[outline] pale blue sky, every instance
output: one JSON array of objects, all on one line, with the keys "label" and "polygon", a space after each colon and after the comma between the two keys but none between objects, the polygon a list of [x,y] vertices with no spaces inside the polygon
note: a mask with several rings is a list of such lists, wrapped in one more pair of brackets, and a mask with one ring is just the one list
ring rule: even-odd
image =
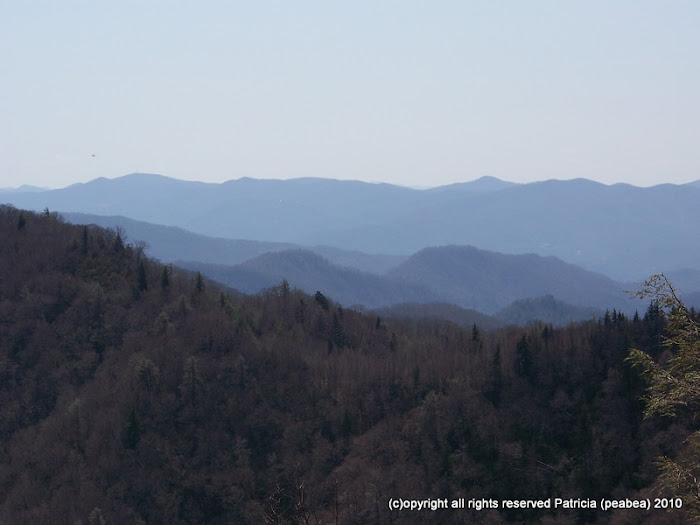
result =
[{"label": "pale blue sky", "polygon": [[383,181],[412,186],[445,184],[490,175],[517,182],[585,177],[607,183],[626,182],[639,185],[700,180],[700,1],[413,1],[261,0],[239,1],[0,1],[0,187],[28,184],[58,187],[103,176],[111,178],[137,171],[215,182],[241,177],[284,178],[307,176]]}]

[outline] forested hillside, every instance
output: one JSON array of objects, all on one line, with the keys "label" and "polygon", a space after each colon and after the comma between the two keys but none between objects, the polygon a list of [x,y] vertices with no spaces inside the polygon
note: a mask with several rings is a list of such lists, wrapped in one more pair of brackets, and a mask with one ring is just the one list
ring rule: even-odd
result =
[{"label": "forested hillside", "polygon": [[[189,261],[219,265],[235,265],[267,253],[303,248],[301,246],[288,243],[278,243],[204,236],[176,227],[159,225],[131,219],[121,216],[105,216],[80,213],[65,213],[60,213],[69,222],[77,224],[93,224],[108,228],[122,227],[130,238],[146,242],[150,254],[166,262]],[[304,247],[324,257],[334,264],[340,266],[380,275],[405,260],[407,256],[381,254],[370,254],[326,246]]]},{"label": "forested hillside", "polygon": [[683,510],[661,511],[579,509],[467,509],[389,511],[389,498],[541,499],[558,497],[580,500],[655,497],[656,457],[677,450],[692,423],[687,417],[642,419],[644,383],[625,360],[630,345],[659,357],[667,318],[654,302],[643,315],[630,318],[611,310],[598,320],[562,328],[542,324],[491,331],[474,326],[468,330],[446,321],[390,321],[342,308],[321,293],[309,296],[282,283],[256,296],[245,296],[148,258],[141,246],[128,244],[116,230],[65,224],[59,216],[0,208],[0,523],[254,523],[490,523],[513,522],[576,523],[683,523]]},{"label": "forested hillside", "polygon": [[370,308],[411,301],[422,302],[437,301],[441,297],[419,281],[413,282],[404,282],[348,268],[343,268],[332,264],[321,256],[308,250],[288,250],[280,252],[265,254],[235,266],[214,265],[194,262],[181,262],[182,267],[195,271],[199,271],[217,281],[247,293],[256,293],[286,279],[296,287],[309,293],[320,290],[347,306],[360,305]]},{"label": "forested hillside", "polygon": [[622,290],[622,285],[602,275],[579,268],[554,257],[544,257],[533,254],[511,255],[482,250],[472,246],[443,246],[426,248],[418,252],[388,272],[387,276],[400,281],[420,283],[440,296],[445,301],[491,314],[520,299],[537,297],[550,294],[559,299],[578,306],[604,306],[633,311],[634,305]]}]

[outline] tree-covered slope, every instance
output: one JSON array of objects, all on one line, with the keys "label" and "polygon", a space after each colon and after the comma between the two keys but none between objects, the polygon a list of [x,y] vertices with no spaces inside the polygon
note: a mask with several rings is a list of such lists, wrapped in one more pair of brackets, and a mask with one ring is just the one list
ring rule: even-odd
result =
[{"label": "tree-covered slope", "polygon": [[440,296],[419,283],[409,282],[401,282],[385,277],[338,266],[312,251],[298,249],[264,254],[234,266],[213,265],[196,262],[180,262],[181,267],[200,272],[224,284],[247,293],[257,293],[286,279],[292,286],[311,294],[320,291],[346,306],[361,305],[371,308],[410,301],[423,302],[436,301]]},{"label": "tree-covered slope", "polygon": [[575,306],[556,300],[551,294],[540,297],[517,300],[510,305],[500,310],[495,316],[504,323],[509,324],[523,325],[534,320],[538,320],[545,323],[561,326],[574,322],[589,320],[603,315],[603,311],[598,308]]},{"label": "tree-covered slope", "polygon": [[478,249],[472,246],[444,246],[423,249],[389,272],[386,276],[405,282],[419,282],[440,296],[441,300],[488,313],[493,313],[517,300],[548,295],[577,306],[613,307],[631,309],[633,304],[622,290],[622,285],[600,274],[584,270],[553,257],[543,257],[535,254],[513,255],[499,253]]},{"label": "tree-covered slope", "polygon": [[680,420],[671,425],[641,418],[641,381],[624,361],[630,344],[657,355],[666,317],[653,304],[641,320],[618,315],[561,329],[542,324],[490,332],[460,328],[453,324],[388,321],[342,308],[321,293],[311,296],[279,285],[258,296],[243,297],[148,258],[139,247],[125,244],[116,231],[66,224],[58,217],[0,208],[0,523],[412,523],[425,520],[447,523],[554,522],[657,522],[666,515],[643,511],[471,509],[425,512],[388,510],[388,498],[488,498],[501,499],[647,497],[656,472],[653,461],[667,447],[678,446]]}]

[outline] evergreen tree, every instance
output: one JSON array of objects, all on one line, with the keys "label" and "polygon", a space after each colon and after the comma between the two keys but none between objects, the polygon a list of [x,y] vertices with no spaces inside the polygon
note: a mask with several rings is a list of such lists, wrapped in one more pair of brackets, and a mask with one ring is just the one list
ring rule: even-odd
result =
[{"label": "evergreen tree", "polygon": [[166,290],[169,286],[170,283],[169,278],[169,274],[168,267],[164,265],[161,277],[161,286],[163,290]]},{"label": "evergreen tree", "polygon": [[342,348],[346,345],[346,337],[338,316],[335,312],[333,315],[332,336],[332,341],[337,347]]},{"label": "evergreen tree", "polygon": [[138,273],[137,277],[138,283],[138,287],[139,291],[147,291],[148,287],[147,277],[145,265],[143,261],[140,261],[138,267]]},{"label": "evergreen tree", "polygon": [[486,396],[492,403],[497,409],[500,404],[503,385],[503,380],[501,368],[501,349],[500,344],[497,344],[491,367],[491,384]]},{"label": "evergreen tree", "polygon": [[[664,310],[668,312],[668,335],[663,338],[662,345],[671,352],[669,359],[656,360],[648,354],[636,349],[630,350],[628,360],[643,370],[649,384],[645,399],[646,403],[645,416],[649,417],[655,414],[675,418],[680,408],[697,420],[700,416],[700,325],[692,316],[680,299],[674,287],[663,274],[656,274],[645,282],[643,289],[634,295],[642,298],[650,296],[654,299],[644,320],[657,328],[657,324],[664,314]],[[684,509],[696,520],[700,519],[700,466],[696,460],[700,455],[700,431],[694,431],[686,440],[687,446],[682,450],[676,451],[675,458],[661,457],[658,463],[662,472],[659,479],[662,488],[667,490],[676,497],[682,498]]]},{"label": "evergreen tree", "polygon": [[122,237],[121,232],[118,228],[116,232],[116,238],[115,236],[113,247],[114,251],[118,253],[123,251],[124,249],[124,242]]},{"label": "evergreen tree", "polygon": [[87,254],[88,248],[88,235],[87,226],[83,226],[82,236],[82,240],[81,251],[83,255]]},{"label": "evergreen tree", "polygon": [[317,291],[314,296],[315,301],[325,310],[329,310],[329,303],[326,297],[319,291]]},{"label": "evergreen tree", "polygon": [[201,382],[196,356],[190,356],[185,362],[183,368],[183,381],[180,388],[184,398],[194,407],[196,403]]},{"label": "evergreen tree", "polygon": [[516,372],[519,376],[529,378],[527,379],[532,379],[533,369],[533,360],[529,342],[525,334],[524,333],[516,346],[516,359],[515,364],[516,368]]},{"label": "evergreen tree", "polygon": [[471,338],[472,341],[478,341],[480,337],[479,330],[475,322],[472,327]]}]

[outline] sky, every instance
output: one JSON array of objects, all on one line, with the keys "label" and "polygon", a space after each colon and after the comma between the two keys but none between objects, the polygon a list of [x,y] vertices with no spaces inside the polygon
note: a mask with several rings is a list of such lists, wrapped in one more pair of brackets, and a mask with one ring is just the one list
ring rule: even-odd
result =
[{"label": "sky", "polygon": [[619,182],[648,186],[660,183],[682,183],[700,179],[700,30],[700,1],[519,1],[308,0],[150,1],[0,0],[0,188],[27,184],[56,188],[101,177],[113,178],[134,172],[156,173],[181,179],[217,182],[243,177],[266,178],[322,177],[371,181],[423,187],[473,180],[486,175],[516,182],[583,177],[609,184]]}]

